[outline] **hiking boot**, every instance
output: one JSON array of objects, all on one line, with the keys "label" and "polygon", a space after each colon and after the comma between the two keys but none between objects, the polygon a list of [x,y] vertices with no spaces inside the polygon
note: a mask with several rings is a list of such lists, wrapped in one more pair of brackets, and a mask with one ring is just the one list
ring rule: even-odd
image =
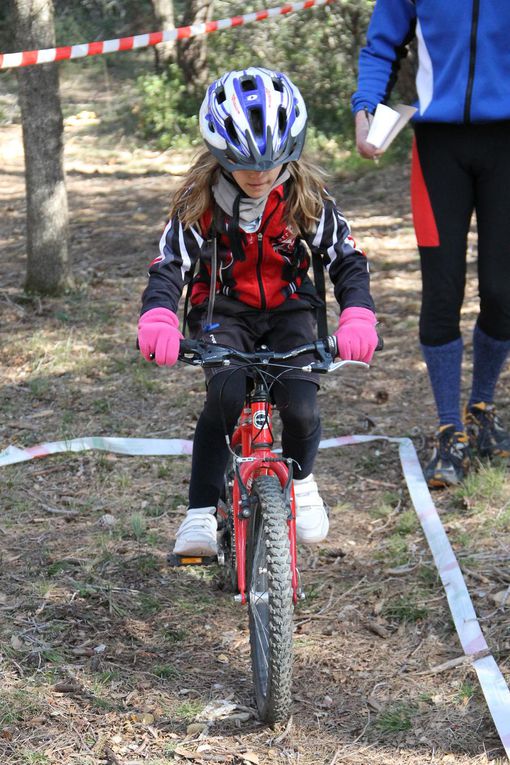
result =
[{"label": "hiking boot", "polygon": [[217,555],[217,523],[215,515],[216,507],[204,507],[202,508],[192,508],[188,509],[187,513],[177,532],[173,552],[176,555],[187,556],[204,556],[209,557]]},{"label": "hiking boot", "polygon": [[471,461],[471,456],[468,437],[464,431],[456,431],[454,425],[444,425],[438,429],[431,459],[424,471],[425,478],[429,487],[434,488],[441,488],[459,484],[465,477],[469,469]]},{"label": "hiking boot", "polygon": [[491,403],[480,402],[466,408],[464,420],[471,448],[477,452],[480,457],[510,457],[510,435],[503,427],[497,415],[495,406]]},{"label": "hiking boot", "polygon": [[329,529],[329,520],[327,511],[323,501],[319,494],[317,485],[312,474],[303,479],[294,479],[293,483],[294,487],[296,512],[296,529],[297,541],[307,544],[322,542],[326,537]]}]

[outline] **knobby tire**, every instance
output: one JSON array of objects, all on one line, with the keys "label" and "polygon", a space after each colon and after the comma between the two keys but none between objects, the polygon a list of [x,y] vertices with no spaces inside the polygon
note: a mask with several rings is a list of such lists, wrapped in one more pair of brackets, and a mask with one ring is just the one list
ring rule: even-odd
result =
[{"label": "knobby tire", "polygon": [[279,480],[274,476],[260,476],[254,480],[251,493],[253,498],[251,528],[248,540],[247,558],[248,566],[249,622],[252,668],[256,700],[260,718],[269,723],[283,722],[289,718],[291,705],[292,664],[293,602],[290,547],[287,522],[287,511]]}]

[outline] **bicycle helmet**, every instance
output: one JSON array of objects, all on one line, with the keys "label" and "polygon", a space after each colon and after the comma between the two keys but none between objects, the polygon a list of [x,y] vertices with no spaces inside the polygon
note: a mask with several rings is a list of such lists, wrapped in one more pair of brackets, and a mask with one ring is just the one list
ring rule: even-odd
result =
[{"label": "bicycle helmet", "polygon": [[304,144],[307,119],[306,107],[298,89],[285,74],[260,67],[250,67],[243,70],[228,72],[209,86],[200,110],[199,118],[201,133],[208,148],[227,172],[239,170],[267,170],[299,158]]}]

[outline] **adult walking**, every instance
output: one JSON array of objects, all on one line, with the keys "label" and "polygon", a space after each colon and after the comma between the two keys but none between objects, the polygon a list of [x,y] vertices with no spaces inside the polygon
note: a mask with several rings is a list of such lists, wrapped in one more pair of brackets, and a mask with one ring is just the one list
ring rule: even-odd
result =
[{"label": "adult walking", "polygon": [[[465,477],[474,457],[510,456],[510,437],[497,415],[494,400],[495,388],[510,349],[510,44],[510,3],[496,0],[377,0],[367,32],[367,43],[360,54],[358,87],[352,98],[358,152],[364,157],[374,159],[380,151],[366,141],[371,117],[379,103],[386,103],[396,78],[399,62],[413,36],[417,39],[418,63],[416,82],[418,97],[412,157],[411,197],[414,226],[420,254],[422,279],[422,300],[419,328],[420,341],[436,404],[439,422],[433,453],[424,471],[430,487],[455,485]],[[461,413],[461,375],[463,351],[460,317],[465,291],[467,238],[473,211],[477,218],[479,311],[473,331],[473,374],[469,399]]]}]

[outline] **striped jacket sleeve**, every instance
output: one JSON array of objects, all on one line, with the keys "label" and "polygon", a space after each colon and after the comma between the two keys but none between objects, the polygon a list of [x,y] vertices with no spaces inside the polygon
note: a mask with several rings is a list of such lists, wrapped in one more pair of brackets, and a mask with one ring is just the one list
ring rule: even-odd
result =
[{"label": "striped jacket sleeve", "polygon": [[149,281],[142,297],[142,313],[156,307],[164,307],[176,312],[184,286],[192,277],[195,265],[200,256],[204,239],[196,225],[186,229],[175,215],[167,224],[160,239],[159,248],[159,254],[151,263],[149,269]]},{"label": "striped jacket sleeve", "polygon": [[312,251],[320,254],[334,286],[334,294],[342,310],[348,307],[364,307],[374,311],[374,305],[370,292],[370,282],[368,262],[363,250],[359,248],[351,234],[350,228],[344,216],[331,200],[326,200],[316,230],[309,235],[306,240]]}]

